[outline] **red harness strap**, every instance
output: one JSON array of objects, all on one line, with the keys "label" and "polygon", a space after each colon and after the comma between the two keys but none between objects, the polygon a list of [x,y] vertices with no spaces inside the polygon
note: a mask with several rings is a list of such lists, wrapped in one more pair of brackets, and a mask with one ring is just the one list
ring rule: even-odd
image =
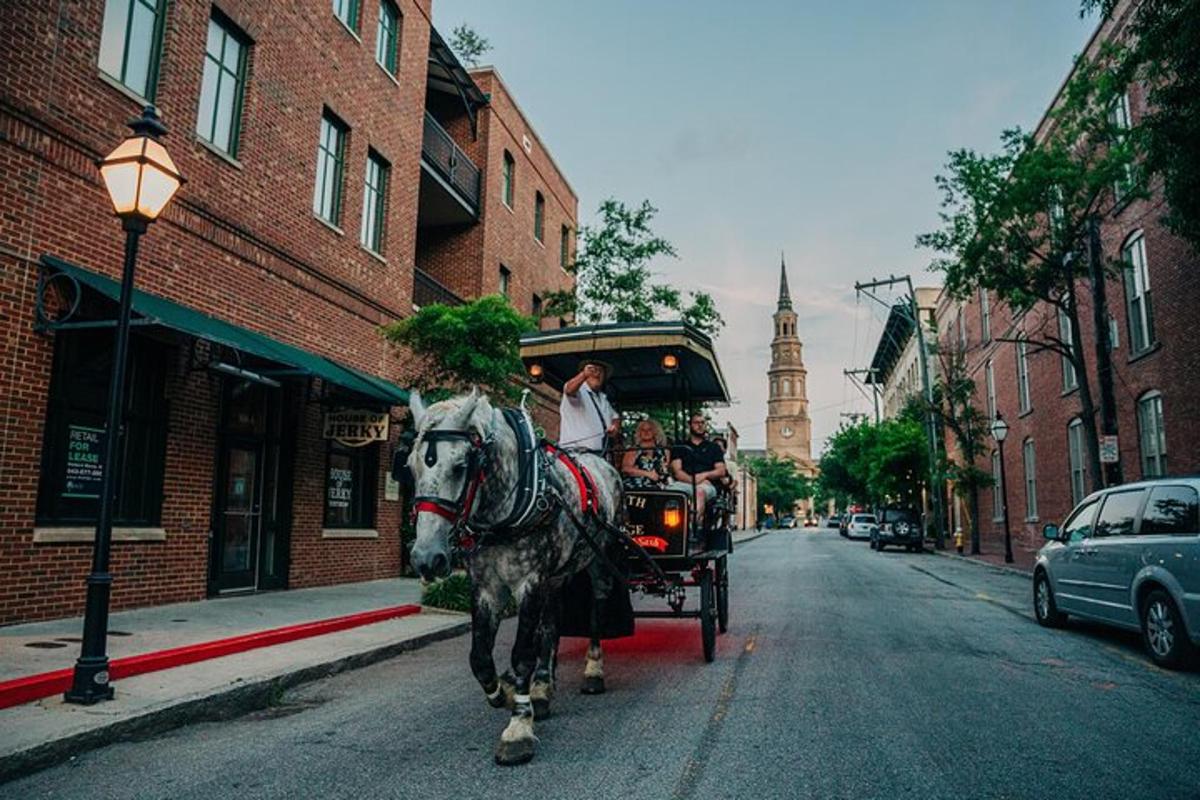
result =
[{"label": "red harness strap", "polygon": [[594,480],[588,470],[564,451],[552,445],[547,444],[545,448],[547,452],[556,456],[566,467],[570,471],[577,483],[581,498],[581,512],[585,514],[590,512],[595,513],[599,512],[598,500]]}]

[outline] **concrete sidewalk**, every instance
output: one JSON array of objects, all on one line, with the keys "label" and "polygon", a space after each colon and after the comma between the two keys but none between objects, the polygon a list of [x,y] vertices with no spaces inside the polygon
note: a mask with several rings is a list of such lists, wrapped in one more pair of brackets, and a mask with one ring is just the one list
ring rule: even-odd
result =
[{"label": "concrete sidewalk", "polygon": [[[122,739],[151,734],[197,720],[226,717],[271,704],[286,687],[394,656],[429,642],[465,633],[469,626],[466,615],[424,608],[420,613],[114,681],[116,699],[89,707],[65,704],[60,695],[0,710],[0,781],[63,760],[79,752]],[[228,597],[113,613],[109,623],[108,653],[111,658],[148,653],[294,625],[420,602],[420,584],[415,579],[393,579],[320,588]],[[78,655],[82,623],[81,617],[0,628],[0,681],[71,667]]]}]

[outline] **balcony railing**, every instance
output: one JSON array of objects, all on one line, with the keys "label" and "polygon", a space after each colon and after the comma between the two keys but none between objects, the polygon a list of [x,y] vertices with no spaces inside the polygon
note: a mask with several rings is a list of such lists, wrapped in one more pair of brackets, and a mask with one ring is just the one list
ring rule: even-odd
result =
[{"label": "balcony railing", "polygon": [[462,305],[465,301],[427,273],[419,269],[414,269],[414,283],[413,304],[419,307],[435,304],[440,304],[452,306]]},{"label": "balcony railing", "polygon": [[445,180],[477,211],[479,207],[480,191],[480,170],[456,144],[443,127],[426,111],[425,116],[422,152],[423,157],[438,173]]}]

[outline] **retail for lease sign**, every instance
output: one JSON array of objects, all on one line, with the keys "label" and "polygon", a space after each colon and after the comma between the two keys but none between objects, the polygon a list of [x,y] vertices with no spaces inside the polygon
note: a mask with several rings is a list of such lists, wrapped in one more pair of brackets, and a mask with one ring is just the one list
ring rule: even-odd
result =
[{"label": "retail for lease sign", "polygon": [[357,409],[344,409],[327,412],[325,417],[324,438],[334,440],[346,446],[357,447],[380,441],[388,441],[388,413]]},{"label": "retail for lease sign", "polygon": [[103,429],[77,425],[68,425],[68,431],[65,480],[63,496],[80,499],[94,499],[100,497],[103,478],[102,453],[105,438]]}]

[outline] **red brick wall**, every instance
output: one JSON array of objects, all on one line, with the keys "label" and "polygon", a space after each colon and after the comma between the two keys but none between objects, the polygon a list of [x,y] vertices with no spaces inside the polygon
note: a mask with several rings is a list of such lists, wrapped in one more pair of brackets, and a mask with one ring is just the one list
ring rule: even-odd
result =
[{"label": "red brick wall", "polygon": [[[165,142],[187,182],[164,216],[141,241],[137,287],[395,381],[404,378],[404,362],[378,335],[377,327],[411,309],[421,124],[429,30],[429,1],[400,0],[404,16],[398,81],[391,80],[373,61],[376,5],[364,2],[359,42],[334,18],[328,4],[284,7],[241,0],[220,3],[221,9],[253,39],[237,164],[196,141],[194,127],[210,3],[177,0],[168,4],[157,104],[171,131]],[[123,238],[92,163],[128,134],[124,122],[139,112],[141,103],[100,76],[97,65],[103,3],[57,5],[14,3],[0,5],[0,37],[5,43],[0,72],[0,303],[4,350],[0,358],[0,557],[12,567],[0,594],[0,624],[80,612],[90,544],[33,544],[33,520],[53,339],[32,329],[37,258],[49,252],[115,278],[120,269]],[[116,543],[113,550],[114,608],[204,597],[206,587],[217,405],[213,378],[181,369],[172,377],[163,512],[166,542]],[[319,437],[320,405],[305,404],[296,459],[291,586],[303,586],[396,575],[399,565],[398,504],[379,500],[379,539],[335,540],[320,538],[325,456]],[[324,106],[350,125],[340,234],[315,218],[311,210],[318,129]],[[368,144],[392,162],[384,262],[358,246],[364,168]]]}]

